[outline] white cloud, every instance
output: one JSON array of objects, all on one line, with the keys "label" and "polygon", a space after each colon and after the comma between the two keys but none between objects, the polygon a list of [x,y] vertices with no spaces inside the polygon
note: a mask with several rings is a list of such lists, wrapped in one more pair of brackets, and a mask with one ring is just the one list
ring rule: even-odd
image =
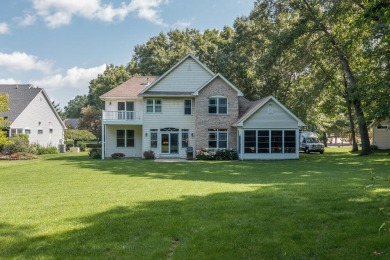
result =
[{"label": "white cloud", "polygon": [[19,25],[20,26],[21,26],[25,27],[33,25],[36,21],[36,16],[28,14],[27,14],[23,17],[18,17],[14,19]]},{"label": "white cloud", "polygon": [[57,74],[45,77],[42,79],[31,82],[36,86],[49,90],[67,89],[69,88],[78,89],[87,88],[91,80],[96,78],[100,74],[104,72],[106,68],[105,64],[97,67],[87,68],[82,68],[74,67],[67,70],[66,75]]},{"label": "white cloud", "polygon": [[2,22],[1,24],[0,22],[0,34],[5,34],[9,32],[9,28],[7,23]]},{"label": "white cloud", "polygon": [[160,12],[159,7],[163,4],[168,3],[168,0],[133,0],[127,4],[124,2],[118,7],[113,7],[112,3],[106,4],[102,4],[100,0],[33,0],[33,8],[37,11],[37,15],[42,16],[47,26],[51,28],[55,28],[64,25],[70,24],[73,16],[77,16],[92,20],[96,19],[107,22],[112,22],[116,20],[122,21],[129,13],[133,12],[137,13],[138,17],[142,18],[159,25],[165,25],[159,14]]},{"label": "white cloud", "polygon": [[5,79],[0,79],[0,84],[21,84],[21,82],[12,78],[9,78]]},{"label": "white cloud", "polygon": [[23,52],[14,52],[10,54],[0,52],[0,67],[2,67],[9,71],[15,72],[38,71],[45,73],[50,73],[52,69],[52,63],[48,61],[43,60],[39,60],[36,56],[30,55]]}]

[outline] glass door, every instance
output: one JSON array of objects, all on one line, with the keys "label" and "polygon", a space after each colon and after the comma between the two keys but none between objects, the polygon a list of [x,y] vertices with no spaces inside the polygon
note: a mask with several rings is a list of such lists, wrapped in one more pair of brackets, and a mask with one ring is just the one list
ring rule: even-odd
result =
[{"label": "glass door", "polygon": [[161,153],[164,154],[178,154],[179,142],[179,134],[177,133],[162,133],[161,136]]}]

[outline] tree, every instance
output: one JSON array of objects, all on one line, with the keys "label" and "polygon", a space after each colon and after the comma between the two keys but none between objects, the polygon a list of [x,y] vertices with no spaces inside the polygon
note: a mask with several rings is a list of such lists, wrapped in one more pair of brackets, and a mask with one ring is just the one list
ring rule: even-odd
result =
[{"label": "tree", "polygon": [[[8,140],[6,134],[7,133],[2,130],[7,126],[8,126],[8,121],[2,117],[0,117],[0,148],[4,145],[8,143]],[[4,95],[0,94],[0,112],[4,112],[9,110],[8,106],[8,102],[9,98],[8,94]]]},{"label": "tree", "polygon": [[77,142],[80,141],[92,141],[97,139],[95,135],[89,131],[87,130],[82,130],[66,129],[64,132],[64,136],[65,140],[73,140],[74,144],[74,146],[77,146]]},{"label": "tree", "polygon": [[95,108],[91,106],[89,106],[82,108],[81,113],[81,115],[79,125],[79,129],[87,130],[91,132],[96,136],[99,141],[101,137],[101,123],[102,125],[101,116],[101,110]]},{"label": "tree", "polygon": [[106,69],[103,74],[99,74],[97,78],[90,81],[89,87],[88,100],[88,105],[96,107],[98,109],[103,109],[103,102],[100,98],[101,95],[116,87],[130,78],[130,74],[126,70],[124,66],[107,65]]},{"label": "tree", "polygon": [[61,108],[60,109],[60,104],[58,103],[56,104],[54,100],[52,101],[51,102],[51,103],[56,112],[60,117],[62,120],[65,119],[65,115]]},{"label": "tree", "polygon": [[88,103],[88,99],[86,95],[77,95],[76,97],[68,102],[68,105],[64,107],[64,111],[66,119],[67,118],[79,118],[81,113],[81,109],[84,107],[86,107]]}]

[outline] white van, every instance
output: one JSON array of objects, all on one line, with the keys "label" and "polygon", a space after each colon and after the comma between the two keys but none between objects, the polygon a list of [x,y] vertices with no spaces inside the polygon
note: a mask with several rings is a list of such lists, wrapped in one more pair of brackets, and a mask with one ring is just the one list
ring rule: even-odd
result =
[{"label": "white van", "polygon": [[324,144],[319,141],[316,133],[312,132],[305,131],[301,131],[299,134],[300,150],[304,151],[305,153],[316,152],[320,152],[320,154],[323,154],[324,152]]}]

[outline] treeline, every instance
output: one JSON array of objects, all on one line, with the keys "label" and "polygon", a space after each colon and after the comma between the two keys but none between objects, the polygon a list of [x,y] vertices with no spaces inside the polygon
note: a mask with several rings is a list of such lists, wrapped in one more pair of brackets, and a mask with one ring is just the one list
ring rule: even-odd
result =
[{"label": "treeline", "polygon": [[243,91],[248,99],[257,99],[269,95],[273,95],[290,109],[312,129],[325,133],[334,133],[352,136],[355,151],[357,147],[354,130],[358,130],[363,154],[369,153],[368,124],[390,116],[390,65],[390,3],[385,0],[257,0],[249,15],[237,18],[233,27],[224,27],[222,31],[212,29],[201,32],[195,29],[173,30],[167,33],[162,33],[135,47],[133,57],[126,66],[107,65],[106,71],[90,82],[88,95],[75,97],[65,108],[66,117],[80,117],[81,107],[98,110],[102,109],[103,104],[99,96],[136,75],[161,75],[180,59],[188,53],[192,53],[211,70],[222,74],[235,85]]}]

